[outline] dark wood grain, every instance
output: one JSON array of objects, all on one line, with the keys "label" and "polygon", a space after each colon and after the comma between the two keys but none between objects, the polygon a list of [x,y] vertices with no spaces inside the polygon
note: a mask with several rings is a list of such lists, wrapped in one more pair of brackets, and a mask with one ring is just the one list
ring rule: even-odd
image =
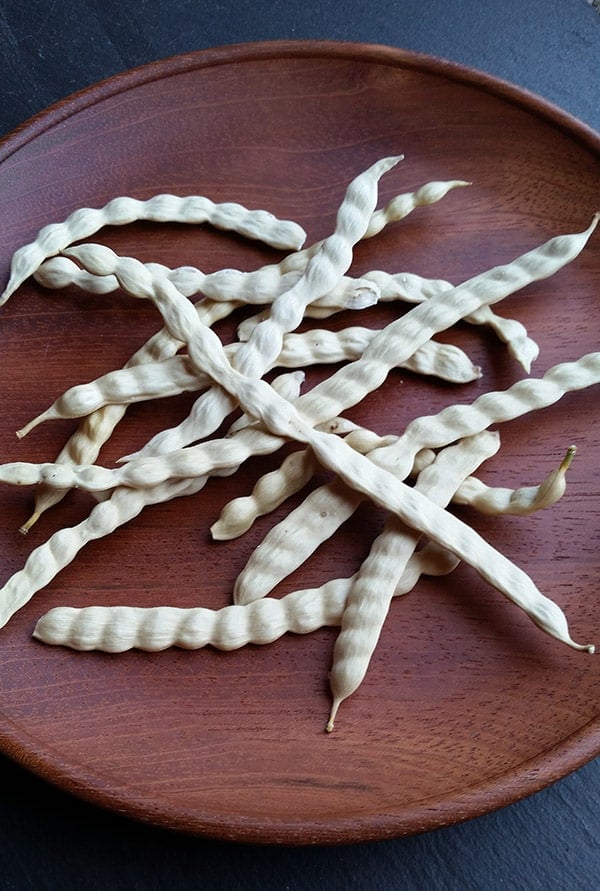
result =
[{"label": "dark wood grain", "polygon": [[[342,708],[335,734],[323,733],[328,707],[327,677],[335,632],[331,629],[233,653],[81,654],[44,647],[29,638],[36,619],[52,605],[99,603],[225,605],[237,572],[275,518],[265,518],[237,543],[211,543],[208,530],[226,500],[245,491],[273,460],[260,459],[232,478],[212,481],[197,497],[151,509],[116,535],[90,546],[1,631],[0,745],[5,753],[68,791],[140,819],[200,834],[247,841],[321,843],[397,836],[465,819],[528,795],[600,753],[598,662],[548,639],[519,611],[463,566],[445,581],[426,582],[393,608],[365,684]],[[149,66],[99,85],[49,110],[8,138],[0,148],[0,276],[6,280],[11,253],[46,223],[62,219],[79,205],[99,206],[117,194],[193,193],[262,207],[304,224],[311,241],[328,234],[348,180],[378,157],[403,152],[407,158],[381,184],[382,201],[431,179],[464,178],[474,183],[357,248],[354,271],[407,269],[456,281],[516,256],[557,233],[584,229],[599,204],[599,138],[541,100],[478,73],[393,49],[349,45],[284,43],[206,51]],[[539,481],[573,440],[579,447],[567,494],[552,510],[530,519],[495,520],[461,513],[528,572],[567,612],[575,638],[600,642],[598,490],[598,394],[594,389],[503,429],[503,450],[485,471],[486,481],[513,486]],[[121,364],[160,323],[154,310],[122,295],[94,299],[74,292],[47,293],[28,281],[4,308],[0,322],[1,453],[4,460],[53,458],[73,424],[49,424],[17,443],[13,432],[69,386]],[[522,319],[542,348],[534,373],[597,348],[600,253],[597,236],[578,260],[551,280],[530,287],[500,310]],[[98,239],[139,258],[177,265],[252,268],[280,254],[207,229],[140,224],[102,232]],[[25,540],[15,531],[29,513],[31,493],[3,488],[0,504],[0,567],[4,581],[53,530],[84,517],[90,501],[79,492],[42,520]],[[414,413],[438,409],[453,396],[448,388],[394,372],[381,390],[351,414],[381,432],[400,431]],[[354,571],[382,523],[381,512],[365,505],[345,529],[293,577],[295,588]],[[462,328],[449,336],[485,368],[484,380],[459,389],[460,401],[514,382],[522,373],[490,336]],[[108,464],[140,443],[149,433],[181,418],[192,400],[186,396],[155,407],[137,405],[102,454]],[[361,313],[360,323],[378,326],[397,310],[386,308]]]}]

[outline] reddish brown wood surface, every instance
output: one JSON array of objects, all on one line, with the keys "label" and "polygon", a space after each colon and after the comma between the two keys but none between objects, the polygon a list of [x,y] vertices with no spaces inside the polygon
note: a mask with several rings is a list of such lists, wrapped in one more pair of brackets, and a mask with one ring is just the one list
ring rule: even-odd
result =
[{"label": "reddish brown wood surface", "polygon": [[[266,518],[236,543],[212,543],[207,530],[228,498],[245,492],[274,459],[260,459],[232,478],[213,481],[195,498],[153,508],[110,538],[90,546],[1,631],[1,749],[66,790],[141,819],[217,837],[270,842],[335,842],[400,835],[467,818],[515,800],[567,773],[600,752],[598,661],[547,638],[516,608],[464,566],[444,581],[424,582],[408,597],[394,604],[366,682],[342,707],[334,734],[323,733],[329,704],[327,678],[335,632],[333,628],[231,653],[167,651],[161,654],[79,654],[34,643],[29,635],[38,617],[51,606],[122,603],[220,606],[228,603],[235,576],[274,518]],[[11,253],[44,226],[82,205],[99,206],[115,195],[196,194],[263,207],[304,224],[311,241],[328,234],[348,180],[379,157],[404,152],[406,160],[381,181],[382,201],[431,179],[465,178],[474,183],[357,248],[354,269],[409,270],[457,281],[516,256],[558,233],[585,229],[600,200],[599,138],[540,100],[481,75],[399,51],[373,47],[294,43],[209,51],[150,66],[99,86],[48,111],[5,141],[0,150],[0,278],[6,281]],[[462,515],[528,572],[565,609],[575,638],[600,642],[599,559],[598,393],[594,389],[502,429],[503,449],[484,471],[486,481],[510,487],[539,481],[573,441],[579,446],[565,498],[551,510],[530,519],[484,519],[464,510]],[[119,294],[97,299],[72,291],[50,294],[28,281],[2,310],[0,326],[1,460],[50,460],[74,426],[69,421],[43,426],[19,443],[13,433],[69,386],[120,365],[160,323],[154,309]],[[596,235],[580,259],[550,280],[530,287],[498,310],[522,319],[542,348],[533,373],[599,348],[600,241]],[[457,391],[395,372],[382,389],[350,414],[381,432],[399,432],[412,416],[513,383],[523,373],[490,336],[463,327],[443,337],[463,345],[484,368],[484,379]],[[281,255],[203,227],[138,225],[103,231],[96,239],[148,261],[250,269]],[[86,515],[90,501],[78,492],[21,538],[16,530],[28,515],[32,494],[3,487],[0,500],[0,567],[2,583],[51,532]],[[365,506],[338,536],[296,574],[289,587],[311,585],[355,570],[382,522],[381,512]],[[134,407],[101,457],[106,464],[140,444],[149,433],[181,418],[192,401],[186,396],[155,406]],[[399,310],[390,307],[362,313],[358,323],[378,326]],[[347,315],[330,323],[339,326],[357,322]]]}]

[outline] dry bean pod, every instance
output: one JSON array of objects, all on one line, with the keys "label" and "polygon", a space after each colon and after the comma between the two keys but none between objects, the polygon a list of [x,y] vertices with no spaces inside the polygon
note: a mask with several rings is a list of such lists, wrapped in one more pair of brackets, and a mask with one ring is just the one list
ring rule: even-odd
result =
[{"label": "dry bean pod", "polygon": [[0,306],[4,304],[15,290],[48,258],[63,251],[68,245],[92,235],[107,225],[123,225],[140,220],[159,222],[178,222],[195,224],[208,223],[218,228],[229,230],[283,249],[297,249],[303,244],[306,234],[298,224],[292,221],[281,221],[265,210],[249,210],[241,205],[229,202],[218,204],[203,196],[190,196],[182,197],[164,194],[142,201],[125,196],[116,198],[101,208],[82,208],[75,211],[63,222],[50,224],[41,229],[33,242],[18,249],[12,257],[9,283],[0,297]]},{"label": "dry bean pod", "polygon": [[[186,649],[199,649],[209,645],[221,650],[231,651],[249,644],[267,644],[287,633],[306,634],[325,626],[339,625],[352,578],[333,579],[318,588],[293,591],[279,599],[267,598],[245,606],[228,606],[215,610],[200,607],[187,609],[164,606],[147,608],[90,606],[82,608],[57,607],[44,614],[38,621],[32,635],[46,644],[66,646],[81,651],[99,650],[112,653],[123,652],[135,648],[153,653],[174,646]],[[453,556],[434,545],[429,544],[411,557],[394,595],[401,596],[413,589],[421,575],[444,575],[453,570],[457,562]]]}]

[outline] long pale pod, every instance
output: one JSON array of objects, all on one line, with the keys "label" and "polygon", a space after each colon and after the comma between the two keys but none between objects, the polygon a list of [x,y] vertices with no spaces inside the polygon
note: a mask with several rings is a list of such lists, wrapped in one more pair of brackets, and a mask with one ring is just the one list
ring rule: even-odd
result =
[{"label": "long pale pod", "polygon": [[[449,281],[424,278],[414,273],[406,272],[391,274],[385,271],[373,270],[364,274],[364,280],[372,282],[380,288],[380,303],[399,300],[411,303],[420,303],[437,293],[450,290],[454,287]],[[479,326],[486,326],[495,332],[499,339],[506,344],[510,353],[529,374],[532,362],[539,356],[539,346],[528,334],[526,329],[521,322],[498,315],[488,306],[483,306],[465,317],[464,321]]]},{"label": "long pale pod", "polygon": [[[359,687],[366,673],[380,636],[394,592],[419,541],[419,533],[407,527],[395,516],[388,519],[382,532],[375,540],[368,555],[359,570],[347,597],[339,634],[334,647],[333,663],[329,678],[333,701],[327,730],[332,731],[339,705]],[[441,451],[433,463],[420,473],[414,487],[438,505],[445,506],[462,481],[467,477],[484,461],[497,452],[500,444],[499,435],[486,432]]]},{"label": "long pale pod", "polygon": [[[166,282],[147,283],[147,293],[161,310],[172,336],[186,338],[192,361],[207,365],[208,373],[237,398],[245,411],[258,418],[276,435],[297,439],[310,445],[323,465],[335,471],[348,485],[366,494],[379,505],[397,514],[404,522],[437,541],[475,568],[481,575],[525,610],[537,624],[561,640],[579,648],[571,639],[564,614],[555,604],[539,592],[529,577],[453,516],[440,509],[337,438],[313,429],[294,406],[277,396],[265,381],[248,378],[231,368],[214,333],[200,324],[190,304]],[[515,268],[496,269],[481,280],[478,288],[461,292],[452,309],[462,308],[461,317],[482,299],[476,292],[483,290],[489,301],[500,298],[507,286],[505,282],[528,278],[535,269],[538,275],[547,274],[555,261],[564,262],[565,256],[573,247],[574,236],[564,236],[523,257]],[[384,342],[374,352],[371,360],[378,364],[385,360],[389,344]],[[429,303],[418,306],[412,313],[430,309],[435,297]],[[110,266],[112,252],[104,253]],[[139,279],[134,287],[139,295]],[[433,319],[439,306],[433,308]]]},{"label": "long pale pod", "polygon": [[116,198],[101,208],[80,208],[69,215],[64,222],[48,224],[38,234],[35,241],[18,249],[13,256],[9,281],[0,298],[0,306],[4,304],[15,290],[37,269],[44,260],[60,252],[74,242],[92,235],[107,225],[123,225],[139,220],[158,222],[209,223],[215,227],[233,231],[252,239],[258,239],[277,248],[296,249],[302,246],[306,236],[304,231],[296,222],[280,220],[265,210],[249,210],[241,205],[231,202],[216,204],[204,196],[191,196],[181,197],[164,194],[143,201],[125,196]]},{"label": "long pale pod", "polygon": [[[65,392],[48,408],[17,431],[18,437],[23,437],[42,422],[61,418],[82,418],[109,405],[128,406],[137,402],[173,396],[186,392],[196,392],[211,386],[211,379],[197,369],[184,353],[164,359],[129,364],[87,383],[75,385]],[[378,334],[376,330],[355,326],[338,332],[322,329],[284,336],[281,351],[274,364],[278,367],[299,368],[317,364],[331,364],[359,358],[369,342]],[[481,376],[481,369],[473,363],[463,351],[454,345],[429,341],[399,367],[417,374],[434,376],[446,381],[456,383],[471,382]],[[225,346],[225,351],[229,358],[233,357],[240,344],[233,343]],[[84,463],[81,458],[75,463]]]},{"label": "long pale pod", "polygon": [[[452,406],[426,419],[426,424],[418,420],[409,424],[403,436],[371,439],[371,450],[362,448],[372,461],[391,471],[400,479],[405,479],[411,471],[416,457],[425,449],[438,449],[467,436],[476,435],[494,424],[509,420],[556,403],[568,392],[589,387],[600,382],[600,352],[587,355],[573,363],[562,363],[550,369],[543,377],[519,381],[506,390],[482,395],[471,404]],[[251,555],[234,588],[239,602],[245,602],[247,597],[261,596],[257,581],[268,590],[297,568],[351,516],[363,499],[338,480],[315,490],[279,524],[267,533],[266,542],[271,536],[283,539],[286,560],[276,564],[264,560],[264,552],[258,551]],[[502,504],[504,512],[518,513],[519,505],[537,509],[560,496],[561,473],[556,481],[553,476],[541,492],[539,488],[514,495],[514,489],[481,497],[483,484],[476,480],[467,481],[458,500],[469,503],[479,497],[482,510],[490,501],[498,512]],[[328,524],[314,522],[326,505]],[[348,439],[358,445],[353,433]],[[310,528],[310,535],[298,533]]]},{"label": "long pale pod", "polygon": [[437,448],[448,444],[463,436],[472,435],[494,424],[512,420],[529,412],[547,407],[556,403],[567,393],[583,389],[600,383],[600,352],[592,352],[573,362],[565,362],[552,367],[540,378],[529,378],[518,381],[506,390],[485,393],[469,404],[448,406],[435,415],[418,418],[411,422],[397,441],[379,450],[373,456],[373,460],[401,474],[412,462],[411,455],[423,448]]},{"label": "long pale pod", "polygon": [[[186,649],[199,649],[209,645],[221,650],[231,651],[249,644],[268,644],[286,633],[307,634],[322,627],[339,625],[347,596],[354,577],[330,580],[318,588],[293,591],[279,599],[267,598],[245,606],[230,605],[217,610],[200,607],[188,609],[162,606],[148,608],[91,606],[82,608],[57,607],[40,617],[33,632],[34,637],[48,644],[66,646],[83,651],[96,650],[117,653],[135,648],[154,653],[174,646]],[[399,597],[412,590],[422,575],[445,575],[455,568],[457,560],[447,552],[430,543],[409,560],[394,594]]]},{"label": "long pale pod", "polygon": [[330,538],[356,510],[365,497],[363,493],[354,490],[342,481],[335,479],[326,486],[319,487],[310,492],[301,504],[289,513],[285,518],[270,529],[259,546],[253,551],[244,567],[237,576],[233,591],[234,603],[245,604],[266,596],[284,579],[288,577],[316,551],[319,545]]},{"label": "long pale pod", "polygon": [[449,181],[433,181],[426,183],[413,192],[395,196],[384,208],[374,211],[364,236],[365,240],[378,234],[389,224],[403,219],[416,208],[436,203],[446,196],[452,189],[467,187],[470,183],[463,180],[453,180]]},{"label": "long pale pod", "polygon": [[[156,263],[145,263],[146,267],[152,275],[163,276],[171,281],[181,293],[188,297],[201,295],[217,302],[258,305],[270,304],[276,296],[290,289],[302,275],[302,269],[272,275],[265,272],[275,267],[263,267],[249,272],[232,269],[219,270],[213,273],[204,273],[195,267],[188,266],[172,268]],[[64,254],[47,259],[34,273],[34,277],[39,284],[50,289],[59,289],[74,285],[87,292],[102,295],[117,291],[121,285],[115,275],[96,275],[81,268]],[[343,309],[363,309],[377,302],[380,295],[378,286],[371,280],[342,276],[337,286],[328,293],[313,301],[312,306],[316,309],[339,311]]]},{"label": "long pale pod", "polygon": [[[231,358],[231,365],[243,375],[260,378],[275,362],[281,350],[285,333],[293,331],[301,322],[307,305],[333,290],[352,262],[354,244],[364,236],[377,202],[379,178],[401,160],[400,156],[380,160],[358,176],[349,184],[338,212],[334,232],[322,242],[318,251],[310,258],[302,275],[292,287],[274,299],[267,318],[254,329],[248,341],[240,345]],[[136,456],[158,454],[178,448],[213,433],[236,404],[231,394],[220,387],[208,390],[194,405],[188,418],[175,428],[163,431],[154,437]]]},{"label": "long pale pod", "polygon": [[181,480],[177,483],[167,482],[163,486],[134,490],[123,487],[117,488],[108,499],[95,505],[89,516],[76,526],[57,531],[44,543],[31,552],[22,569],[13,574],[0,591],[0,627],[4,626],[15,613],[29,601],[34,594],[49,583],[61,569],[68,565],[88,542],[105,536],[136,516],[148,505],[198,491],[206,483],[206,478],[199,477],[193,480]]},{"label": "long pale pod", "polygon": [[[598,214],[587,229],[580,233],[556,237],[507,265],[496,267],[451,290],[434,295],[425,303],[419,304],[400,319],[392,323],[375,337],[358,361],[350,363],[299,399],[297,409],[317,423],[340,414],[381,384],[392,367],[437,333],[480,306],[497,301],[534,280],[549,276],[575,258],[582,250],[597,224]],[[131,260],[119,260],[109,249],[96,246],[84,246],[71,250],[83,265],[91,265],[98,274],[111,274],[119,267],[124,287],[131,273],[133,293],[145,289],[147,297],[151,295],[154,281],[143,265]],[[180,296],[174,287],[163,281],[162,289],[175,298]]]}]

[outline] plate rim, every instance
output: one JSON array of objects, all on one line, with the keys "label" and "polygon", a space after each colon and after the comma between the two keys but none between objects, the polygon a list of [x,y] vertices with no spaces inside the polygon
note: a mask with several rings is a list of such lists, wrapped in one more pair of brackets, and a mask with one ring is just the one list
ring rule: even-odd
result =
[{"label": "plate rim", "polygon": [[[31,773],[67,793],[95,805],[147,824],[216,840],[264,844],[304,845],[311,844],[342,844],[388,839],[423,832],[469,820],[526,798],[570,774],[600,754],[600,715],[549,749],[462,792],[449,792],[432,802],[413,803],[401,816],[394,814],[371,814],[358,817],[337,817],[334,826],[328,818],[298,818],[298,822],[252,818],[246,823],[241,816],[233,826],[226,816],[208,818],[178,811],[169,801],[152,810],[150,804],[105,788],[87,766],[78,764],[76,770],[56,752],[36,746],[33,751],[26,746],[29,734],[4,715],[0,727],[0,752]],[[281,40],[230,44],[178,54],[128,69],[89,85],[41,110],[0,139],[0,165],[24,146],[63,121],[104,100],[149,83],[204,68],[274,59],[343,59],[419,71],[466,84],[528,111],[559,129],[600,157],[600,134],[578,118],[534,92],[476,68],[428,54],[380,44],[326,40]],[[95,785],[86,782],[86,776],[96,779]]]},{"label": "plate rim", "polygon": [[382,44],[347,41],[296,39],[227,44],[173,55],[137,66],[99,80],[53,103],[28,118],[0,139],[0,164],[30,141],[67,118],[102,100],[150,82],[197,69],[242,62],[263,61],[273,58],[306,58],[310,57],[360,59],[365,61],[419,70],[469,84],[534,113],[569,133],[593,151],[600,152],[600,133],[569,112],[535,92],[478,68],[425,53]]},{"label": "plate rim", "polygon": [[[466,822],[530,797],[579,769],[600,753],[600,736],[593,742],[593,730],[599,722],[595,719],[544,752],[522,762],[518,775],[514,766],[468,788],[464,793],[448,792],[433,803],[426,800],[414,804],[400,817],[396,814],[380,814],[358,817],[337,817],[334,825],[325,819],[299,817],[297,821],[270,820],[266,817],[239,818],[233,825],[226,816],[200,819],[195,814],[183,811],[168,802],[151,810],[147,801],[100,787],[97,774],[78,763],[78,771],[58,753],[43,752],[38,749],[33,753],[24,748],[29,734],[20,729],[12,739],[0,726],[0,751],[24,769],[63,792],[89,804],[147,825],[215,841],[300,847],[315,844],[329,846],[387,840],[414,835]],[[572,749],[573,759],[565,771],[564,758],[565,747]],[[523,775],[530,781],[524,788]],[[86,775],[97,783],[86,782]]]}]

